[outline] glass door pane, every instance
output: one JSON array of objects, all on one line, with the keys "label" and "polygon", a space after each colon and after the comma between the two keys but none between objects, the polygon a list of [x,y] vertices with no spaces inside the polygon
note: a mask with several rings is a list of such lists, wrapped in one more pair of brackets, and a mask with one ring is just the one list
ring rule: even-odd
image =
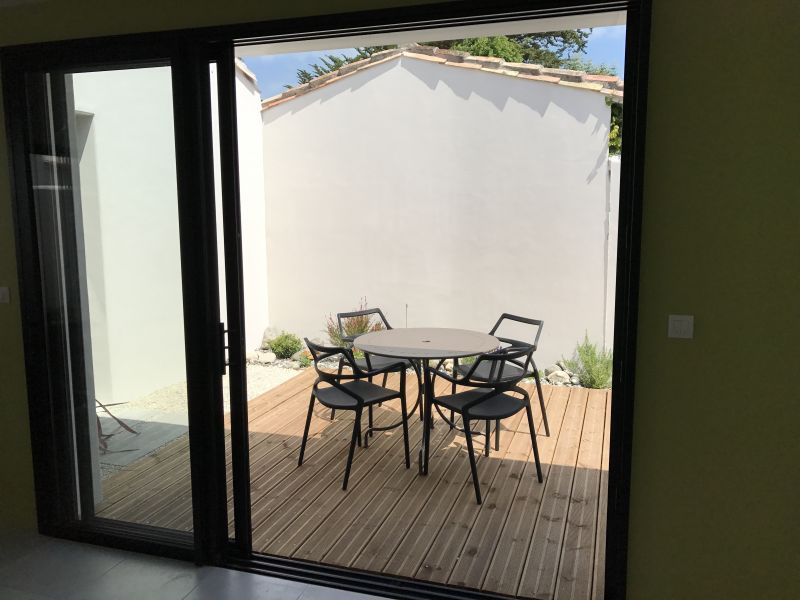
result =
[{"label": "glass door pane", "polygon": [[98,517],[191,532],[193,524],[189,460],[186,357],[173,114],[172,71],[168,65],[155,67],[28,76],[28,101],[31,108],[30,165],[45,309],[50,327],[48,343],[63,354],[65,393],[69,398],[68,424],[73,444],[72,469],[80,501],[75,518]]}]

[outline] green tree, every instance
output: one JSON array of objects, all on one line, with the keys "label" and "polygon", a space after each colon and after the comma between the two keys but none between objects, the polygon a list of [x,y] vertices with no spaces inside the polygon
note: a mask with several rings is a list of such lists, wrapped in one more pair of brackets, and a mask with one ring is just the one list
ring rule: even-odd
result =
[{"label": "green tree", "polygon": [[597,64],[590,60],[574,54],[573,56],[562,61],[560,68],[581,71],[592,74],[607,75],[616,75],[617,73],[615,67],[603,63]]},{"label": "green tree", "polygon": [[[519,45],[506,36],[495,36],[491,37],[469,38],[458,40],[448,47],[450,49],[463,51],[475,56],[484,56],[497,57],[509,62],[522,62],[524,57],[522,50]],[[435,42],[430,44],[441,48],[442,42]]]},{"label": "green tree", "polygon": [[590,29],[580,29],[576,30],[565,30],[549,32],[512,35],[508,37],[520,47],[523,54],[522,62],[537,64],[550,68],[563,68],[564,61],[573,55],[585,53],[591,31]]}]

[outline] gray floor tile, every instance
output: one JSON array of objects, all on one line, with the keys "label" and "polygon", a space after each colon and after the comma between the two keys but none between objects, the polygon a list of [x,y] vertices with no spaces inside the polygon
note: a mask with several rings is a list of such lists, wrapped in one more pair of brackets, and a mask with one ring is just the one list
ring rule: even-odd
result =
[{"label": "gray floor tile", "polygon": [[65,598],[72,600],[181,600],[196,587],[199,581],[200,569],[190,563],[141,555],[128,554],[125,559],[94,581],[78,587]]},{"label": "gray floor tile", "polygon": [[377,597],[265,576],[211,567],[198,568],[190,563],[165,559],[50,538],[36,534],[4,531],[0,533],[0,600],[226,600],[230,598],[237,600],[377,600]]},{"label": "gray floor tile", "polygon": [[219,568],[205,567],[202,571],[198,586],[184,600],[218,600],[230,598],[238,600],[298,600],[306,589],[305,585],[292,581]]},{"label": "gray floor tile", "polygon": [[299,600],[380,600],[380,597],[350,591],[319,586],[313,586],[309,585]]},{"label": "gray floor tile", "polygon": [[50,540],[40,544],[24,555],[0,567],[0,581],[4,586],[17,590],[63,599],[71,592],[100,578],[125,558],[123,553],[109,549],[59,540]]},{"label": "gray floor tile", "polygon": [[0,585],[0,597],[3,600],[55,600],[55,598],[48,596],[44,596],[28,592],[17,590]]},{"label": "gray floor tile", "polygon": [[50,539],[31,531],[5,529],[0,531],[0,567],[5,565],[26,555],[40,545],[48,541]]}]

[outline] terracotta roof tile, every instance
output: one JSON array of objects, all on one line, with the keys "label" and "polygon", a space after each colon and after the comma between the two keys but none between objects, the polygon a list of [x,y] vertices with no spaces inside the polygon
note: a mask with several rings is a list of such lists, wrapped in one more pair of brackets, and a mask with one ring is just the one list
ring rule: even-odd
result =
[{"label": "terracotta roof tile", "polygon": [[603,85],[598,83],[594,83],[584,82],[579,83],[570,81],[560,80],[558,85],[561,85],[585,89],[593,91],[600,91],[605,89]]},{"label": "terracotta roof tile", "polygon": [[582,82],[586,73],[584,72],[565,69],[547,68],[542,68],[540,74],[558,77],[563,81]]},{"label": "terracotta roof tile", "polygon": [[615,83],[619,81],[619,77],[615,75],[586,74],[583,79],[588,82],[609,83]]},{"label": "terracotta roof tile", "polygon": [[524,73],[520,73],[518,77],[522,79],[526,79],[551,83],[558,84],[561,80],[557,77],[548,76],[544,75],[529,75]]},{"label": "terracotta roof tile", "polygon": [[541,73],[542,66],[537,64],[520,63],[508,62],[503,62],[501,65],[502,68],[509,68],[509,69],[532,75],[540,75]]},{"label": "terracotta roof tile", "polygon": [[480,70],[491,73],[515,77],[520,74],[518,73],[520,72],[507,69],[499,68],[492,68],[484,67]]},{"label": "terracotta roof tile", "polygon": [[458,62],[454,62],[448,61],[443,64],[448,66],[459,67],[461,68],[481,70],[482,66],[479,64],[474,63]]},{"label": "terracotta roof tile", "polygon": [[406,57],[433,62],[440,63],[444,63],[448,60],[440,56],[423,54],[410,52],[403,52],[402,55]]}]

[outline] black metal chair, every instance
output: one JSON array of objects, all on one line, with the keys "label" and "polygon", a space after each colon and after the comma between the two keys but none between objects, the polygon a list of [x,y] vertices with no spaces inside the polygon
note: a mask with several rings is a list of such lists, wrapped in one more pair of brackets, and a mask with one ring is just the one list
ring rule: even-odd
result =
[{"label": "black metal chair", "polygon": [[[361,445],[361,418],[364,407],[370,408],[376,404],[399,398],[401,403],[402,421],[406,469],[410,467],[409,446],[405,389],[405,369],[400,371],[401,384],[399,391],[377,385],[366,380],[378,375],[399,370],[399,363],[388,364],[382,369],[363,370],[357,363],[350,349],[342,347],[328,347],[315,344],[305,338],[306,344],[313,357],[315,369],[318,375],[317,379],[313,385],[300,451],[298,466],[302,465],[315,400],[332,409],[355,411],[355,418],[342,489],[346,490],[356,444]],[[339,354],[352,370],[352,374],[334,373],[322,370],[319,365],[320,361]],[[367,439],[371,432],[371,422],[364,436],[364,445],[368,444]]]},{"label": "black metal chair", "polygon": [[[364,371],[371,371],[402,363],[402,366],[398,366],[384,373],[382,386],[386,386],[389,373],[403,371],[412,368],[417,372],[417,367],[413,362],[406,359],[389,358],[365,353],[363,358],[355,358],[356,364]],[[389,330],[393,328],[380,308],[371,308],[356,311],[337,313],[337,320],[340,339],[351,347],[357,335],[346,335],[344,323],[347,319],[376,315],[380,320],[380,327]],[[369,426],[372,427],[373,419],[372,409],[371,405],[368,409]],[[340,358],[338,372],[341,373],[345,362]],[[331,420],[335,418],[335,409],[331,409]],[[422,412],[420,408],[420,418],[422,418]],[[372,381],[371,376],[368,381]]]},{"label": "black metal chair", "polygon": [[[471,430],[472,421],[496,422],[512,416],[522,410],[526,412],[539,483],[543,480],[539,454],[529,395],[519,384],[529,371],[534,347],[527,344],[520,347],[511,346],[499,349],[491,353],[480,355],[463,376],[449,374],[442,367],[444,361],[440,361],[436,368],[429,368],[433,382],[438,375],[455,385],[465,386],[471,389],[440,396],[432,396],[431,403],[441,415],[440,407],[461,415],[469,456],[472,479],[478,505],[482,502],[472,438],[477,433]],[[490,432],[486,429],[486,448],[490,443]]]},{"label": "black metal chair", "polygon": [[[532,349],[532,353],[536,351],[543,326],[543,321],[520,316],[503,313],[489,333],[494,336],[504,322],[513,322],[536,327],[536,332],[531,343],[500,336],[496,336],[500,342],[508,346],[521,348],[529,345]],[[539,373],[535,361],[531,355],[529,369],[525,371],[518,365],[510,363],[506,364],[504,368],[509,376],[521,375],[521,378],[530,377],[534,378],[545,430],[545,434],[549,437],[550,433]],[[453,373],[463,376],[470,370],[471,364],[459,364],[458,359],[454,359]],[[486,379],[489,374],[489,366],[485,364],[476,370],[473,376],[477,379]],[[495,449],[499,444],[499,423],[495,423]],[[454,428],[454,415],[451,411],[450,418],[450,428]],[[487,421],[486,428],[487,438],[490,434],[491,424]],[[456,391],[455,383],[452,385],[452,394]]]}]

